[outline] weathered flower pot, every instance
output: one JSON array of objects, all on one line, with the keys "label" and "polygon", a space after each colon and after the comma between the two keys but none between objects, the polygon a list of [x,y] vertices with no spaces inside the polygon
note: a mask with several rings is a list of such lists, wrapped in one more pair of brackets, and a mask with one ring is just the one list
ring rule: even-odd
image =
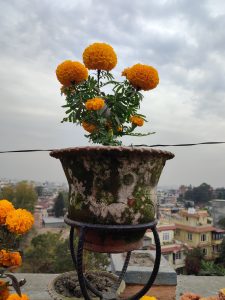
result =
[{"label": "weathered flower pot", "polygon": [[[84,299],[84,298],[76,296],[65,296],[65,285],[69,286],[71,284],[76,285],[75,291],[77,288],[80,294],[81,293],[76,273],[73,271],[69,272],[67,272],[59,275],[51,281],[48,285],[48,291],[53,300],[80,300]],[[109,288],[110,290],[110,282],[115,285],[118,279],[118,276],[108,272],[102,271],[100,272],[91,272],[95,279],[101,283],[104,288],[104,280],[105,282],[105,289]],[[118,296],[119,295],[125,290],[125,283],[122,279],[122,281],[118,288],[116,292]],[[96,297],[92,297],[93,300],[97,300],[101,298]],[[96,284],[91,284],[96,288],[97,288]],[[58,291],[59,287],[60,286],[62,291]],[[67,284],[64,283],[67,282]],[[58,283],[61,282],[60,284]]]},{"label": "weathered flower pot", "polygon": [[[156,197],[156,187],[161,173],[166,161],[175,157],[172,153],[151,148],[133,147],[118,147],[97,146],[93,147],[84,147],[70,148],[52,151],[50,155],[56,158],[60,159],[69,184],[69,200],[68,217],[73,220],[87,223],[98,224],[122,225],[147,223],[153,221],[155,217]],[[100,252],[121,252],[139,249],[142,244],[142,240],[145,230],[141,230],[125,234],[97,232],[90,229],[85,233],[85,249]]]}]

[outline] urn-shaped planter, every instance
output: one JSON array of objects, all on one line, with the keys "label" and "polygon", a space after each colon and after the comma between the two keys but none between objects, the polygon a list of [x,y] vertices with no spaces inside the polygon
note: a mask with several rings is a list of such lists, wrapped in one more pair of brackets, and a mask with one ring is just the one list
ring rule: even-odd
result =
[{"label": "urn-shaped planter", "polygon": [[[68,218],[75,221],[95,224],[116,225],[130,225],[147,223],[153,221],[155,217],[156,199],[156,189],[159,178],[166,161],[175,157],[172,153],[156,149],[140,147],[130,147],[97,146],[93,147],[81,147],[56,150],[52,151],[50,155],[56,158],[60,159],[69,184],[69,199]],[[141,248],[142,240],[145,230],[134,231],[136,233],[126,232],[122,234],[99,231],[89,229],[85,235],[85,243],[84,247],[89,250],[100,252],[123,252]]]}]

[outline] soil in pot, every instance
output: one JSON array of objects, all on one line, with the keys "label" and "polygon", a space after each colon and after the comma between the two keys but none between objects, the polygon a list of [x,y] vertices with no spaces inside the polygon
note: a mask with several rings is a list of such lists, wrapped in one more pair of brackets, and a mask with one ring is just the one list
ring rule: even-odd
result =
[{"label": "soil in pot", "polygon": [[[50,294],[55,299],[83,299],[82,293],[80,289],[78,278],[76,272],[67,272],[62,274],[55,278],[49,289]],[[91,285],[101,293],[110,292],[111,288],[115,283],[118,277],[113,274],[105,272],[90,272],[85,274],[86,278]],[[95,296],[92,292],[88,292],[91,298],[98,299],[96,295]],[[125,287],[124,281],[120,287],[118,292],[123,290]],[[55,296],[58,294],[58,297]]]}]

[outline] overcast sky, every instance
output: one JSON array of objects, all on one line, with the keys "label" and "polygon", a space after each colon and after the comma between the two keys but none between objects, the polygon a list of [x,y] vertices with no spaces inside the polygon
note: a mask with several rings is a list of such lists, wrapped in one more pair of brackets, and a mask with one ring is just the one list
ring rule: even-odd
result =
[{"label": "overcast sky", "polygon": [[[149,137],[123,139],[124,144],[148,144],[189,143],[209,141],[225,141],[225,0],[210,0],[131,0],[80,0],[0,0],[0,101],[1,105],[0,116],[0,150],[58,148],[84,145],[88,144],[83,129],[72,124],[60,122],[64,115],[64,111],[61,107],[65,102],[59,91],[60,85],[55,78],[55,69],[61,61],[68,59],[81,61],[84,48],[94,42],[105,42],[113,45],[118,57],[118,64],[114,72],[117,79],[121,80],[120,74],[124,67],[130,66],[138,62],[151,65],[158,69],[160,80],[158,87],[152,91],[146,92],[141,110],[148,118],[150,122],[140,129],[144,132],[156,130],[156,134]],[[160,180],[160,185],[199,184],[205,181],[215,187],[225,186],[225,145],[208,145],[183,148],[170,147],[166,149],[176,154],[174,160],[168,161]],[[49,157],[48,151],[43,153],[9,154],[0,154],[0,178],[11,178],[35,180],[66,181],[59,161]]]}]

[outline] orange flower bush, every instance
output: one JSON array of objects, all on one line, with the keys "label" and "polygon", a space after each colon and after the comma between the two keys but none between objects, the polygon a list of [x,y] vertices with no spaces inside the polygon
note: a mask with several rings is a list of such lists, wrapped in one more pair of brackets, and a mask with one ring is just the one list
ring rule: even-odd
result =
[{"label": "orange flower bush", "polygon": [[83,121],[82,124],[83,128],[88,132],[91,133],[95,131],[96,130],[96,126],[92,124],[86,123],[88,122]]},{"label": "orange flower bush", "polygon": [[7,267],[12,267],[10,266],[18,267],[22,264],[22,260],[21,256],[19,252],[9,252],[5,250],[0,250],[0,266]]},{"label": "orange flower bush", "polygon": [[87,110],[100,110],[104,107],[105,103],[105,101],[101,98],[95,98],[87,100],[87,103],[86,101],[85,106]]},{"label": "orange flower bush", "polygon": [[4,200],[0,200],[0,225],[3,224],[5,224],[6,217],[8,213],[9,212],[15,209],[11,202],[8,201],[8,200],[2,199]]},{"label": "orange flower bush", "polygon": [[6,299],[9,300],[29,300],[28,296],[26,294],[22,294],[21,298],[18,294],[12,294]]},{"label": "orange flower bush", "polygon": [[88,77],[88,71],[86,67],[85,69],[85,66],[79,62],[75,62],[70,60],[66,60],[57,67],[56,71],[56,75],[60,83],[65,86],[69,86],[72,84],[78,84],[87,79]]},{"label": "orange flower bush", "polygon": [[9,291],[8,286],[6,282],[2,280],[0,280],[0,300],[7,300],[9,295]]},{"label": "orange flower bush", "polygon": [[0,277],[3,278],[9,277],[12,283],[0,280],[0,300],[7,300],[9,299],[14,300],[19,299],[26,300],[30,300],[25,294],[21,297],[16,294],[9,295],[8,284],[12,285],[18,292],[19,284],[16,278],[13,274],[8,275],[9,270],[21,266],[22,260],[20,253],[14,249],[15,247],[15,239],[17,234],[22,234],[27,232],[33,225],[34,219],[31,213],[24,209],[15,209],[13,205],[9,201],[4,199],[5,200],[0,200],[0,235],[1,239],[0,250],[0,266],[1,270]]},{"label": "orange flower bush", "polygon": [[135,125],[138,126],[143,126],[144,122],[144,119],[138,116],[131,116],[130,118],[130,122]]},{"label": "orange flower bush", "polygon": [[115,52],[113,48],[109,45],[105,43],[94,43],[86,48],[83,53],[83,61],[86,67],[91,70],[102,70],[109,71],[113,69],[116,66],[117,62],[117,57]]},{"label": "orange flower bush", "polygon": [[147,136],[155,132],[141,133],[134,132],[137,126],[140,127],[144,125],[145,117],[138,112],[143,96],[140,91],[142,90],[147,91],[155,88],[159,82],[159,78],[157,70],[151,66],[142,64],[136,64],[123,70],[122,74],[126,79],[121,82],[115,80],[113,75],[109,72],[117,65],[117,56],[112,46],[105,43],[97,43],[90,44],[83,52],[83,60],[84,66],[78,70],[85,68],[96,71],[88,76],[80,71],[84,76],[78,76],[72,61],[65,61],[57,67],[56,74],[58,79],[63,86],[61,88],[61,95],[65,95],[66,104],[62,106],[66,109],[66,116],[61,122],[72,122],[82,126],[84,130],[88,132],[85,136],[89,138],[93,143],[117,146],[123,143],[117,139],[125,135],[136,136]]},{"label": "orange flower bush", "polygon": [[145,90],[145,91],[153,89],[158,85],[159,81],[158,73],[156,69],[151,66],[141,64],[137,64],[129,68],[127,68],[122,72],[122,76],[125,76],[134,87],[141,90]]},{"label": "orange flower bush", "polygon": [[5,224],[10,232],[18,234],[23,234],[30,230],[34,222],[34,219],[31,213],[28,211],[24,209],[17,209],[8,213]]}]

